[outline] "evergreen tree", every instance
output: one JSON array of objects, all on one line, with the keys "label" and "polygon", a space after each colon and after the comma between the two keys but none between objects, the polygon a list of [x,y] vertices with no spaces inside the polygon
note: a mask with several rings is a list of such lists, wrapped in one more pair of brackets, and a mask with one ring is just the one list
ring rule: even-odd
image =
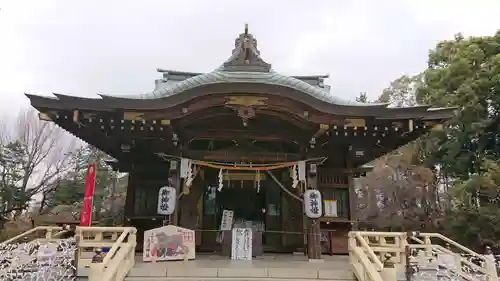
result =
[{"label": "evergreen tree", "polygon": [[[426,152],[428,163],[438,166],[453,178],[455,184],[450,195],[451,201],[442,225],[453,238],[469,245],[481,246],[485,243],[498,245],[500,240],[500,219],[497,200],[500,183],[500,162],[498,157],[500,153],[498,124],[500,109],[500,31],[492,36],[465,38],[459,34],[452,40],[440,42],[435,49],[430,52],[428,69],[423,73],[423,83],[417,90],[416,101],[437,107],[452,106],[457,108],[457,117],[449,122],[445,130],[433,133],[431,137],[435,145]],[[483,229],[489,229],[487,234]]]},{"label": "evergreen tree", "polygon": [[370,102],[367,96],[366,92],[361,92],[359,96],[357,98],[356,96],[356,101],[359,102],[366,103],[370,103]]},{"label": "evergreen tree", "polygon": [[48,206],[69,205],[75,205],[75,208],[79,210],[83,200],[88,167],[89,163],[96,163],[97,167],[95,178],[95,187],[93,203],[94,209],[93,219],[97,221],[102,218],[102,213],[103,202],[111,196],[111,189],[116,178],[116,174],[112,170],[110,166],[106,163],[107,155],[91,146],[88,145],[81,148],[75,155],[75,169],[71,177],[69,177],[58,186],[49,197],[48,202]]}]

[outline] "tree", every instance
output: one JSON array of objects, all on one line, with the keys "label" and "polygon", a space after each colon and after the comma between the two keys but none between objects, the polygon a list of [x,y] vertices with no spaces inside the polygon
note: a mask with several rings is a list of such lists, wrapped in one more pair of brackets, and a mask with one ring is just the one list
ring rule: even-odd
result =
[{"label": "tree", "polygon": [[[380,96],[378,97],[377,102],[384,103],[388,103],[394,107],[410,107],[417,106],[422,103],[417,102],[417,90],[424,86],[423,74],[417,74],[419,75],[412,76],[404,75],[391,82],[389,87],[385,88]],[[403,152],[413,154],[411,159],[413,164],[424,164],[424,159],[426,156],[426,149],[433,146],[433,142],[428,139],[427,136],[423,136],[412,143],[407,145]],[[400,150],[395,153],[401,155]],[[433,164],[427,166],[432,168]]]},{"label": "tree", "polygon": [[[436,220],[441,215],[440,197],[437,186],[437,180],[434,167],[424,165],[424,159],[428,148],[433,146],[425,136],[392,152],[376,161],[374,170],[362,179],[365,189],[357,194],[361,196],[359,203],[360,220],[375,222],[371,228],[382,229],[392,229],[396,227],[400,229],[434,229]],[[416,95],[417,88],[422,86],[422,74],[414,76],[405,75],[391,82],[389,87],[385,88],[376,102],[388,103],[392,106],[397,107],[417,106]]]},{"label": "tree", "polygon": [[359,96],[357,98],[356,96],[356,101],[359,102],[366,103],[370,103],[370,102],[367,96],[366,92],[361,92]]},{"label": "tree", "polygon": [[361,179],[363,188],[358,191],[358,218],[364,222],[372,222],[370,228],[400,230],[429,229],[433,228],[440,213],[437,197],[437,189],[434,175],[432,170],[412,163],[412,155],[406,146],[395,153],[385,156],[377,161],[373,170]]},{"label": "tree", "polygon": [[32,201],[38,196],[42,197],[56,188],[65,178],[73,166],[72,155],[77,147],[76,140],[54,124],[40,121],[34,110],[19,112],[13,126],[8,127],[4,130],[0,145],[0,198],[2,203],[0,209],[0,217],[4,219],[10,218],[28,210]]},{"label": "tree", "polygon": [[392,82],[388,88],[384,89],[382,93],[379,97],[377,101],[381,103],[389,103],[395,107],[409,107],[418,105],[416,98],[416,92],[417,88],[421,87],[423,82],[422,79],[422,73],[417,75],[413,76],[404,75],[397,79]]},{"label": "tree", "polygon": [[496,120],[499,120],[500,98],[498,94],[500,90],[500,31],[493,36],[464,38],[460,35],[456,36],[454,40],[440,42],[429,54],[429,67],[424,73],[424,85],[417,89],[417,100],[436,106],[457,106],[457,118],[451,122],[449,128],[435,137],[440,140],[440,146],[434,156],[447,171],[455,177],[466,179],[472,174],[481,171],[481,157],[486,156],[500,156],[500,147],[497,142],[499,134],[494,125]]},{"label": "tree", "polygon": [[[478,250],[483,250],[485,244],[496,248],[500,248],[500,224],[498,221],[500,217],[500,207],[499,209],[500,166],[497,161],[492,161],[487,159],[483,160],[482,169],[486,171],[481,174],[472,175],[468,180],[461,182],[455,186],[451,199],[452,203],[446,211],[442,224],[445,231],[451,235],[456,240],[463,244],[468,245]],[[488,229],[488,231],[483,230]]]},{"label": "tree", "polygon": [[75,166],[72,172],[72,176],[59,184],[58,188],[53,190],[47,197],[46,203],[47,209],[61,205],[73,205],[76,211],[80,211],[84,193],[88,164],[93,162],[97,164],[95,180],[95,190],[93,202],[94,210],[93,219],[96,221],[104,220],[104,223],[116,223],[119,219],[121,212],[119,212],[124,203],[123,199],[127,181],[119,181],[123,176],[112,170],[106,161],[109,157],[104,153],[89,145],[80,148],[74,155],[74,160]]},{"label": "tree", "polygon": [[[416,92],[416,97],[419,102],[436,106],[455,106],[457,110],[457,118],[451,120],[444,130],[431,135],[435,145],[427,151],[427,162],[439,167],[452,177],[454,186],[450,191],[450,200],[443,225],[448,234],[461,242],[478,247],[486,243],[499,245],[500,215],[498,208],[498,195],[500,171],[499,167],[500,145],[499,115],[500,111],[500,31],[492,36],[464,38],[460,33],[452,40],[442,41],[429,54],[428,68],[423,74],[423,82]],[[483,229],[488,229],[488,233],[484,233]]]}]

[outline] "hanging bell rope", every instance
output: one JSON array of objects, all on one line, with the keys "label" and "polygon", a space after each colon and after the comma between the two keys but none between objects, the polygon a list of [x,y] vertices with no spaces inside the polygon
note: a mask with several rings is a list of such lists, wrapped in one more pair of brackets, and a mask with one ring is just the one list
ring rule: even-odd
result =
[{"label": "hanging bell rope", "polygon": [[303,199],[289,191],[274,175],[271,171],[266,171],[266,172],[271,178],[282,190],[293,198],[301,202],[303,202]]}]

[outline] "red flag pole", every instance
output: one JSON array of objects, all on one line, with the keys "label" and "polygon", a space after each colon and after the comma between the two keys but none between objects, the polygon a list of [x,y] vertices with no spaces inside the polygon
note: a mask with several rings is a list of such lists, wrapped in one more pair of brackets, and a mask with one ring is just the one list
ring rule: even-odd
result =
[{"label": "red flag pole", "polygon": [[83,201],[80,220],[80,226],[91,226],[92,216],[93,203],[93,199],[95,191],[96,163],[92,163],[88,165],[87,175],[85,182],[84,196]]}]

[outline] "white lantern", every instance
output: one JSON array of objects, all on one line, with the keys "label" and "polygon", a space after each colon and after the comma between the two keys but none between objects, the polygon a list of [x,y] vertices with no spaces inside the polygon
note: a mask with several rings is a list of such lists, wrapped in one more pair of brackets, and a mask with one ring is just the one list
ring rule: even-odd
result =
[{"label": "white lantern", "polygon": [[177,198],[176,189],[170,186],[166,186],[159,189],[158,198],[157,213],[161,215],[171,215],[175,210]]},{"label": "white lantern", "polygon": [[306,190],[304,194],[304,208],[306,216],[310,218],[315,219],[320,218],[322,215],[322,201],[321,194],[318,190],[314,190],[310,189],[311,190]]}]

